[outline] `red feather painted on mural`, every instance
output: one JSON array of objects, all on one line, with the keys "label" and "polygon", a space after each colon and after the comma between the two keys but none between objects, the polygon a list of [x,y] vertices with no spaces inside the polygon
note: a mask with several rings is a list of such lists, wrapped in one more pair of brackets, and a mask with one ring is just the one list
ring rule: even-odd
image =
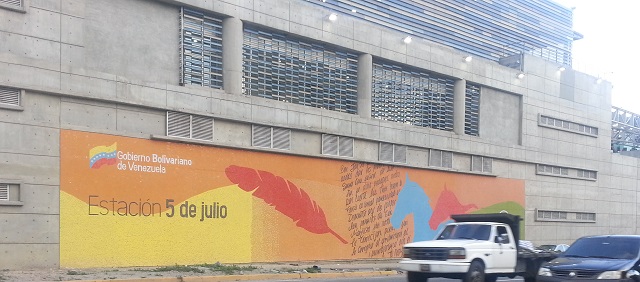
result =
[{"label": "red feather painted on mural", "polygon": [[438,199],[432,215],[429,222],[431,229],[435,230],[441,222],[445,221],[453,214],[461,214],[465,213],[471,209],[477,209],[477,206],[475,204],[463,205],[460,203],[456,195],[451,191],[447,190],[446,186],[445,184],[445,189],[441,193]]},{"label": "red feather painted on mural", "polygon": [[264,200],[268,204],[275,207],[275,209],[293,220],[297,226],[303,228],[312,233],[319,234],[330,233],[339,239],[342,243],[347,244],[347,241],[329,227],[323,210],[319,207],[315,201],[311,200],[307,193],[288,180],[265,171],[261,171],[250,168],[231,165],[225,169],[225,173],[230,181],[238,185],[238,187],[248,192],[253,192],[253,196],[257,197]]}]

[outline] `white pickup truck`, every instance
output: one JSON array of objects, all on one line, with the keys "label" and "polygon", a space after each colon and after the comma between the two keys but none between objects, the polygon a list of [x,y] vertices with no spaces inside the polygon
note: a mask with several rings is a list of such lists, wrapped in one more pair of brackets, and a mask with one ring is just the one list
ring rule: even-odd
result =
[{"label": "white pickup truck", "polygon": [[498,214],[478,214],[452,215],[451,217],[455,222],[446,225],[434,240],[415,242],[404,245],[404,257],[399,263],[399,268],[407,272],[408,282],[424,282],[433,277],[461,279],[466,282],[481,282],[485,281],[494,282],[501,276],[511,277],[522,276],[526,282],[534,282],[541,263],[552,260],[557,254],[550,252],[535,252],[529,249],[519,247],[519,232],[520,216],[499,212]]}]

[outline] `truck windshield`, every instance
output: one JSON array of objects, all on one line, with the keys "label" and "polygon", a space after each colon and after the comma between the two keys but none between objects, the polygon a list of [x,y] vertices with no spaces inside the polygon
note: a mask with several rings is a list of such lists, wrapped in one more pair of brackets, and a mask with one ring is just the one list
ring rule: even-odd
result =
[{"label": "truck windshield", "polygon": [[463,239],[488,240],[490,236],[491,230],[491,225],[471,224],[463,224],[461,225],[450,225],[446,226],[437,238],[437,240]]},{"label": "truck windshield", "polygon": [[610,237],[587,237],[576,240],[563,255],[567,257],[589,257],[598,258],[621,259],[633,259],[638,257],[638,252],[640,248],[640,240],[632,238]]}]

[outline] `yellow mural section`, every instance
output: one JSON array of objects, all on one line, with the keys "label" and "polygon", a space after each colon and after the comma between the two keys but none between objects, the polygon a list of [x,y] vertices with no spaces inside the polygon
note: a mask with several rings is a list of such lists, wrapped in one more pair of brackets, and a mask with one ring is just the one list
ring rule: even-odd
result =
[{"label": "yellow mural section", "polygon": [[[235,184],[196,195],[183,202],[175,203],[175,214],[171,217],[167,217],[168,210],[148,216],[121,216],[96,206],[88,207],[87,203],[64,192],[60,193],[61,213],[60,217],[61,231],[60,237],[61,259],[61,267],[112,267],[135,266],[171,265],[177,262],[188,264],[214,263],[219,261],[239,263],[251,261],[251,229],[253,212],[251,195],[239,190]],[[223,202],[227,209],[225,218],[221,218],[220,206],[213,206],[218,212],[218,218],[214,218],[215,213],[211,213],[211,218],[202,217],[202,202],[207,203]],[[179,209],[186,202],[195,206],[195,217],[190,217],[189,210],[185,208],[187,217],[181,217]],[[99,215],[89,215],[89,208],[92,213]]]}]

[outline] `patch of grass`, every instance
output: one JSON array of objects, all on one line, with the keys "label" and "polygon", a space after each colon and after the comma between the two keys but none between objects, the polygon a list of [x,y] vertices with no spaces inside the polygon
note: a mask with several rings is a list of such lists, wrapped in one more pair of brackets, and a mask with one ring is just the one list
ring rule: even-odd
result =
[{"label": "patch of grass", "polygon": [[175,265],[173,266],[168,266],[156,268],[151,270],[151,271],[156,272],[166,272],[170,271],[185,272],[204,273],[205,271],[197,267],[185,265],[186,266],[179,265]]},{"label": "patch of grass", "polygon": [[87,273],[81,271],[69,270],[68,270],[66,274],[69,275],[87,275]]},{"label": "patch of grass", "polygon": [[249,271],[257,269],[257,267],[253,266],[245,266],[229,265],[225,265],[218,263],[214,263],[216,264],[202,264],[197,266],[199,266],[207,268],[215,272],[221,272],[228,275],[235,274],[236,272],[245,271]]}]

